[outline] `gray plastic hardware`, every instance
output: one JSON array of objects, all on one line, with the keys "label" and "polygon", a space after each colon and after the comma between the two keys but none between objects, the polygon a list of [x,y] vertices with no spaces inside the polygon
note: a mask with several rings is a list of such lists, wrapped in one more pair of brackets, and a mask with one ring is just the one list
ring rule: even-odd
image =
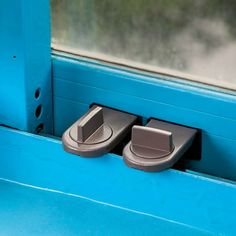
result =
[{"label": "gray plastic hardware", "polygon": [[126,146],[123,151],[123,155],[125,163],[129,166],[134,168],[139,169],[146,171],[160,171],[172,167],[183,155],[191,146],[197,133],[197,130],[157,120],[151,119],[149,123],[145,127],[141,126],[133,126],[132,131],[132,135],[131,140]]},{"label": "gray plastic hardware", "polygon": [[102,155],[111,151],[114,147],[120,143],[123,138],[130,132],[132,127],[135,123],[137,121],[137,117],[133,115],[108,108],[94,105],[90,110],[77,121],[64,133],[62,138],[64,149],[69,152],[75,154],[86,157],[96,157]]}]

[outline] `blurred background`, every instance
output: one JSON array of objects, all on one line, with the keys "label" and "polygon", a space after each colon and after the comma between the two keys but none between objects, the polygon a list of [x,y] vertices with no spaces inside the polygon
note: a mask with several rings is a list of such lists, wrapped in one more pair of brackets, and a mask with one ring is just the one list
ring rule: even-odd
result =
[{"label": "blurred background", "polygon": [[236,0],[230,0],[115,0],[51,0],[52,22],[52,44],[54,48],[69,48],[75,52],[82,54],[87,52],[96,57],[106,57],[109,61],[109,57],[130,61],[131,64],[135,62],[154,67],[191,74],[214,81],[223,81],[236,86]]}]

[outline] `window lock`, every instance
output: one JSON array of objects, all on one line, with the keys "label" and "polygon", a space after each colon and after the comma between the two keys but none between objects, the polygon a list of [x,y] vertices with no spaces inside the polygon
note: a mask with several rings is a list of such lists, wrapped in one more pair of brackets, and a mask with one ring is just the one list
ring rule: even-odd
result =
[{"label": "window lock", "polygon": [[88,112],[72,125],[64,134],[62,138],[64,149],[69,152],[85,157],[95,157],[100,156],[109,152],[122,141],[131,130],[132,127],[136,122],[138,118],[136,116],[123,112],[104,107],[93,105]]},{"label": "window lock", "polygon": [[132,131],[131,141],[127,144],[123,151],[123,155],[125,163],[129,166],[134,168],[139,169],[146,171],[160,171],[171,167],[189,150],[193,143],[195,138],[198,131],[195,129],[189,128],[174,124],[157,120],[151,119],[149,123],[145,126],[133,126]]}]

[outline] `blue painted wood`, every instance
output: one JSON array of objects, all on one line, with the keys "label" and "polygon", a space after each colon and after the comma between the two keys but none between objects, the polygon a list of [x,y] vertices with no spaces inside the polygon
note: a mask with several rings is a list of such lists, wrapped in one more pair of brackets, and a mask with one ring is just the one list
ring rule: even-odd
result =
[{"label": "blue painted wood", "polygon": [[[60,141],[11,130],[6,128],[0,128],[0,154],[1,152],[0,178],[7,179],[44,188],[55,190],[88,198],[134,212],[135,211],[158,219],[163,221],[175,223],[178,229],[176,231],[171,225],[168,232],[170,236],[177,232],[181,232],[180,226],[187,227],[186,235],[193,233],[203,233],[229,235],[236,235],[235,221],[236,207],[236,185],[170,169],[159,173],[148,173],[128,168],[120,157],[112,154],[106,155],[100,158],[83,158],[64,152]],[[126,219],[131,221],[135,218],[131,216]],[[76,212],[72,212],[72,217],[74,220]],[[145,224],[145,216],[140,224]],[[9,209],[7,204],[5,204],[5,210]],[[108,222],[114,218],[107,217]],[[160,227],[166,227],[159,222]],[[150,236],[153,230],[150,226]],[[82,216],[79,210],[78,217]],[[54,208],[46,212],[52,212]],[[83,203],[79,205],[83,208]],[[69,203],[73,200],[68,199]],[[49,207],[51,203],[49,199]],[[152,227],[154,226],[149,222]]]},{"label": "blue painted wood", "polygon": [[218,91],[212,91],[208,89],[198,88],[169,81],[165,78],[155,78],[150,76],[137,74],[122,70],[114,69],[101,65],[59,57],[54,57],[53,62],[54,97],[55,127],[55,134],[59,136],[88,108],[90,104],[95,103],[115,108],[129,112],[148,118],[153,117],[201,129],[203,133],[202,161],[187,161],[187,168],[209,174],[233,180],[236,180],[236,96]]},{"label": "blue painted wood", "polygon": [[[0,75],[1,79],[0,92],[0,102],[1,106],[0,113],[0,123],[6,125],[16,128],[33,132],[39,124],[43,123],[45,127],[45,132],[52,132],[52,108],[51,97],[52,93],[51,82],[50,26],[49,1],[47,0],[36,1],[32,0],[2,0],[0,11],[0,26],[1,30],[0,37]],[[43,105],[42,114],[37,118],[34,113],[39,105]],[[40,88],[40,96],[36,100],[35,93],[38,88]]]},{"label": "blue painted wood", "polygon": [[235,120],[236,116],[236,92],[233,94],[227,94],[217,90],[201,89],[195,86],[191,86],[180,82],[174,82],[172,77],[172,81],[166,77],[160,75],[155,77],[150,75],[138,74],[133,71],[128,72],[123,69],[117,69],[106,66],[108,65],[96,64],[91,62],[87,62],[59,57],[54,57],[54,67],[53,76],[68,81],[85,85],[91,87],[93,87],[133,96],[174,106],[180,106],[187,110],[193,110],[227,118],[231,118]]},{"label": "blue painted wood", "polygon": [[[236,139],[236,134],[232,132],[232,128],[236,127],[236,119],[232,119],[216,116],[205,112],[201,112],[191,109],[184,108],[180,105],[176,106],[166,103],[162,103],[156,100],[149,100],[145,98],[145,93],[140,97],[132,96],[125,93],[117,93],[112,90],[106,90],[99,87],[92,87],[79,83],[81,82],[76,83],[64,80],[54,76],[54,92],[55,96],[61,98],[85,104],[91,104],[95,102],[101,104],[119,109],[149,118],[153,117],[177,123],[201,129],[205,131],[225,138]],[[122,87],[122,82],[118,85]],[[102,83],[100,79],[99,84]]]},{"label": "blue painted wood", "polygon": [[19,184],[6,181],[0,181],[0,215],[1,219],[0,226],[0,235],[41,235],[60,236],[83,235],[81,236],[94,235],[100,236],[109,235],[148,235],[177,235],[207,235],[205,231],[197,229],[165,220],[115,207],[85,199],[77,195],[72,196],[65,193],[57,192]]}]

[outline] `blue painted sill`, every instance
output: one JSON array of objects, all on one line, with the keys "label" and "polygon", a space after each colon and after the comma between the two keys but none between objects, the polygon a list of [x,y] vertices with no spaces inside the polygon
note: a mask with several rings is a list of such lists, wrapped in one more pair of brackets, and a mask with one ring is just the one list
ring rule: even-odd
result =
[{"label": "blue painted sill", "polygon": [[0,235],[7,235],[191,235],[219,234],[228,235],[236,235],[235,223],[236,207],[236,186],[229,183],[174,170],[169,170],[158,173],[147,173],[130,169],[125,166],[121,157],[111,154],[106,155],[100,158],[90,159],[81,158],[64,152],[60,141],[0,127],[0,149],[1,157],[0,174],[0,219]]}]

